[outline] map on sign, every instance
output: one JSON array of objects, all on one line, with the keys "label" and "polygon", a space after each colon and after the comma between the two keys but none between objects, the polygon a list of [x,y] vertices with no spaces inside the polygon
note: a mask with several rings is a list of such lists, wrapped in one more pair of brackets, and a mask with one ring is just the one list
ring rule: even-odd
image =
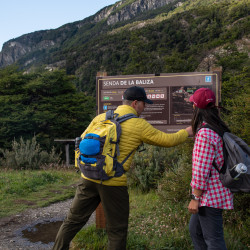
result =
[{"label": "map on sign", "polygon": [[145,119],[155,127],[165,132],[175,132],[190,125],[193,112],[192,104],[189,101],[190,96],[198,89],[202,87],[211,88],[216,94],[217,103],[220,101],[220,72],[195,72],[193,73],[165,74],[155,75],[144,75],[110,76],[97,77],[96,83],[97,85],[97,100],[98,114],[110,110],[115,110],[118,106],[122,104],[123,94],[126,89],[132,86],[142,86],[145,90],[148,98],[154,102],[151,105],[147,104],[144,111],[140,117]]}]

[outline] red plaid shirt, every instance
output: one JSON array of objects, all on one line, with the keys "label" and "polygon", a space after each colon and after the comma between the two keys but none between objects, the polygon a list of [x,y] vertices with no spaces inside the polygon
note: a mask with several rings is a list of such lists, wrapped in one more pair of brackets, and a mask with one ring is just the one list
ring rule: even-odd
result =
[{"label": "red plaid shirt", "polygon": [[201,128],[196,135],[192,158],[192,178],[191,185],[192,189],[197,188],[195,189],[203,190],[199,206],[205,206],[223,209],[233,209],[233,195],[229,189],[223,186],[219,179],[219,175],[218,171],[212,165],[214,158],[216,166],[220,169],[224,163],[223,154],[223,145],[221,137],[216,133],[210,129],[206,128]]}]

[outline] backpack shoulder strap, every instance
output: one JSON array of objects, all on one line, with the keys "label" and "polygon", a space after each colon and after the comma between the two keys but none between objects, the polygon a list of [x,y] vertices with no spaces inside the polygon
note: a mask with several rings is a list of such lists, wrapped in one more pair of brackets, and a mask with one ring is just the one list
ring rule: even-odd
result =
[{"label": "backpack shoulder strap", "polygon": [[[136,116],[136,115],[132,113],[127,113],[129,114],[126,114],[122,116],[115,118],[115,119],[119,124],[129,119],[134,118],[138,118],[138,116]],[[123,166],[123,165],[128,159],[132,154],[133,152],[137,150],[137,149],[133,150],[126,156],[126,157],[122,162],[120,165]]]},{"label": "backpack shoulder strap", "polygon": [[[221,171],[223,168],[223,166],[226,164],[224,163],[221,169],[221,170],[219,170],[219,169],[215,163],[215,160],[213,160],[212,164],[215,169],[216,169],[218,173],[219,173],[223,172]],[[210,174],[211,174],[211,173],[210,172]]]},{"label": "backpack shoulder strap", "polygon": [[122,116],[116,118],[116,121],[120,123],[121,123],[129,119],[134,118],[138,118],[138,116],[136,116],[136,115],[132,113],[127,113],[129,114],[126,114]]},{"label": "backpack shoulder strap", "polygon": [[134,118],[138,118],[138,116],[134,115],[136,114],[130,113],[126,114],[122,116],[118,117],[119,114],[115,113],[114,114],[114,110],[108,110],[106,113],[105,121],[106,120],[111,120],[113,119],[118,122],[121,123],[129,119]]},{"label": "backpack shoulder strap", "polygon": [[106,113],[105,121],[106,120],[110,120],[114,118],[114,110],[108,110]]}]

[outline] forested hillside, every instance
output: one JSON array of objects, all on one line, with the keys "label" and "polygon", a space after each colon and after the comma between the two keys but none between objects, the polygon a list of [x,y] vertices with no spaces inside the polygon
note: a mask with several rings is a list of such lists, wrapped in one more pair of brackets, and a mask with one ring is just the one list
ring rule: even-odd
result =
[{"label": "forested hillside", "polygon": [[[197,0],[170,1],[162,7],[145,11],[142,1],[130,1],[120,1],[113,6],[106,7],[95,15],[78,22],[65,25],[55,30],[36,32],[10,41],[12,44],[16,42],[22,49],[26,48],[27,52],[21,56],[16,52],[16,63],[26,70],[45,65],[49,68],[65,68],[68,74],[74,74],[79,79],[77,85],[80,90],[88,91],[89,95],[95,93],[95,77],[97,71],[106,70],[109,75],[126,74],[182,72],[200,70],[208,70],[216,63],[222,65],[224,70],[228,69],[228,65],[224,65],[216,58],[226,56],[233,49],[247,56],[247,46],[249,49],[249,15],[250,5],[248,0],[211,0],[207,1]],[[15,51],[7,43],[2,52],[2,57],[6,53]],[[237,70],[243,66],[238,63],[229,66]],[[158,1],[148,0],[144,3],[149,10],[149,3]],[[133,15],[133,3],[139,11]],[[131,14],[124,20],[130,10]],[[16,48],[19,53],[24,50]],[[116,20],[117,15],[120,19]]]},{"label": "forested hillside", "polygon": [[[213,5],[201,6],[179,13],[173,14],[168,18],[164,18],[164,13],[156,17],[157,22],[150,21],[148,25],[145,23],[143,28],[138,28],[143,22],[128,25],[127,27],[114,29],[106,34],[101,35],[85,44],[65,50],[65,53],[69,53],[73,55],[67,62],[66,68],[67,72],[75,74],[79,76],[79,85],[82,89],[94,93],[94,73],[102,68],[106,70],[109,75],[149,73],[157,73],[162,72],[166,73],[175,72],[205,71],[216,65],[222,66],[224,70],[240,70],[247,63],[248,57],[245,49],[239,50],[246,43],[249,47],[249,18],[246,4],[235,3],[234,9],[229,2],[225,4],[221,0],[219,4]],[[230,56],[232,49],[241,58],[240,61],[231,58],[231,63],[222,58]],[[157,21],[162,18],[162,21]]]},{"label": "forested hillside", "polygon": [[[1,112],[0,123],[1,127],[0,140],[0,147],[9,146],[12,140],[21,136],[30,137],[37,133],[45,144],[55,137],[72,137],[79,134],[90,120],[95,111],[94,104],[95,88],[96,75],[98,71],[106,71],[108,75],[162,73],[208,71],[214,67],[221,66],[223,71],[222,92],[222,104],[229,110],[225,118],[234,131],[249,141],[249,124],[248,120],[249,112],[249,52],[250,2],[246,0],[195,0],[169,1],[165,0],[157,1],[123,0],[101,10],[95,15],[75,23],[67,24],[55,30],[43,31],[38,31],[7,42],[0,54],[1,67],[0,76],[0,106]],[[16,65],[16,69],[8,68],[9,61]],[[6,60],[11,57],[10,61]]]}]

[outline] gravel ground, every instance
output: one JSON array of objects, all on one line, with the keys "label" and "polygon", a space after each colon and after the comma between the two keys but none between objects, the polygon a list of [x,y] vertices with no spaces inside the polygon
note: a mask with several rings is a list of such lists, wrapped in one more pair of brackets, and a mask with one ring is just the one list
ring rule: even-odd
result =
[{"label": "gravel ground", "polygon": [[[25,212],[8,217],[2,218],[0,220],[0,250],[27,250],[31,249],[38,250],[47,250],[52,248],[53,242],[48,242],[48,238],[46,241],[46,232],[54,239],[60,223],[66,216],[72,201],[72,199],[66,201],[55,203],[47,207],[40,208],[27,210]],[[91,224],[95,222],[95,212],[90,218],[86,226]],[[38,230],[38,239],[34,237],[29,236],[29,240],[23,236],[32,235]],[[42,228],[39,233],[39,226],[42,226]]]}]

